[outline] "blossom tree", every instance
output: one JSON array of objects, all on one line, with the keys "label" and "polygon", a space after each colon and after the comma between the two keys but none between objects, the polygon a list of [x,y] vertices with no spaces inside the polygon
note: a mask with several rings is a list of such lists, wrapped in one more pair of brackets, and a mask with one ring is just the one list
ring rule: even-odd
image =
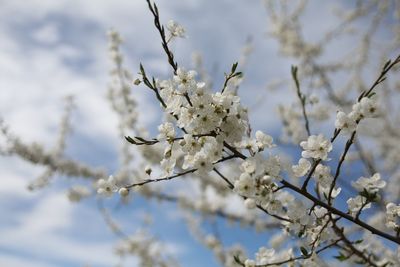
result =
[{"label": "blossom tree", "polygon": [[[98,199],[99,209],[111,230],[121,237],[121,242],[115,247],[119,256],[135,255],[140,258],[141,266],[179,266],[178,262],[165,252],[161,242],[147,228],[128,236],[114,219],[106,204],[110,198],[119,198],[125,205],[138,195],[146,199],[173,203],[182,213],[195,239],[210,249],[222,266],[330,266],[334,265],[400,266],[400,235],[399,162],[398,93],[400,84],[397,78],[400,64],[400,10],[396,1],[383,0],[359,1],[353,9],[339,12],[342,23],[312,44],[302,36],[301,16],[308,1],[265,1],[270,27],[269,35],[279,43],[282,55],[296,62],[297,66],[287,67],[292,79],[275,81],[268,85],[268,93],[273,94],[277,87],[294,87],[292,104],[279,106],[278,112],[282,122],[282,136],[273,138],[271,134],[252,128],[249,118],[251,112],[240,98],[242,82],[245,78],[246,59],[251,52],[251,41],[246,45],[241,59],[226,72],[223,83],[218,85],[212,81],[197,57],[195,70],[189,70],[177,62],[171,43],[187,34],[184,27],[172,20],[163,24],[156,3],[146,0],[170,70],[168,79],[160,79],[147,72],[145,64],[140,64],[135,75],[126,69],[120,47],[122,39],[117,31],[111,29],[108,34],[110,42],[109,50],[114,66],[111,72],[112,80],[107,96],[119,120],[119,135],[125,137],[125,144],[121,147],[120,168],[110,175],[103,169],[90,166],[64,156],[65,139],[71,128],[69,117],[73,109],[73,99],[68,97],[57,146],[49,152],[37,144],[27,144],[2,122],[1,128],[5,143],[0,149],[4,156],[16,155],[27,161],[47,167],[45,172],[30,184],[31,191],[47,186],[55,174],[85,178],[92,182],[71,187],[67,195],[73,203],[91,197]],[[247,253],[245,245],[227,246],[218,235],[202,228],[202,223],[211,217],[238,223],[242,226],[270,233],[271,237],[254,255]],[[349,55],[338,55],[332,63],[322,57],[332,41],[348,33],[359,18],[372,17],[366,31],[361,33],[360,41]],[[140,128],[137,118],[142,115],[130,90],[151,90],[163,121],[157,128],[158,133],[151,136],[156,130]],[[376,51],[373,44],[375,34],[394,9],[393,37]],[[363,76],[373,51],[382,61],[373,78]],[[172,180],[181,180],[195,188],[192,192],[180,192],[168,186]],[[235,198],[247,209],[242,213],[236,213],[226,207]],[[363,169],[364,175],[359,177],[344,170],[353,166]],[[284,151],[288,147],[298,152],[290,161]],[[335,78],[342,79],[342,83],[332,82]]]}]

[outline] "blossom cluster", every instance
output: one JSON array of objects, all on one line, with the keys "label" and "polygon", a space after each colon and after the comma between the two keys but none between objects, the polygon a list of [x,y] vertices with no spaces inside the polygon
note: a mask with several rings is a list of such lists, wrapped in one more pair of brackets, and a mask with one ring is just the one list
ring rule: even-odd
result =
[{"label": "blossom cluster", "polygon": [[312,158],[316,159],[327,160],[327,156],[330,151],[332,150],[332,143],[321,134],[318,135],[313,135],[309,136],[307,141],[303,141],[299,144],[303,149],[302,156],[305,158]]},{"label": "blossom cluster", "polygon": [[[159,82],[160,94],[165,104],[166,111],[177,118],[177,126],[184,134],[183,139],[179,141],[178,146],[174,141],[176,130],[174,125],[168,122],[163,124],[159,127],[159,131],[158,140],[168,140],[171,146],[166,148],[162,162],[162,166],[167,174],[171,173],[175,165],[180,152],[184,153],[184,161],[182,165],[183,169],[195,168],[201,173],[206,173],[212,169],[213,163],[221,159],[224,142],[233,144],[241,141],[248,128],[248,123],[247,110],[241,106],[239,97],[227,90],[222,93],[212,93],[207,90],[205,83],[197,82],[195,78],[197,72],[193,71],[186,71],[179,67],[172,80],[164,80]],[[258,145],[263,146],[268,145],[269,140],[258,140]]]},{"label": "blossom cluster", "polygon": [[398,221],[400,216],[400,205],[397,205],[393,203],[388,203],[386,206],[386,225],[387,227],[396,231],[398,231],[400,230],[400,226]]},{"label": "blossom cluster", "polygon": [[[196,80],[197,73],[193,70],[187,71],[173,62],[174,74],[172,79],[159,81],[153,78],[153,85],[147,81],[147,86],[155,92],[160,103],[166,113],[166,121],[159,125],[157,138],[147,142],[143,139],[144,144],[163,143],[164,150],[160,165],[164,172],[165,178],[153,180],[162,180],[181,175],[176,170],[182,170],[204,177],[220,162],[230,158],[241,158],[240,173],[231,185],[236,193],[244,199],[245,206],[249,209],[259,208],[267,213],[280,219],[284,230],[300,238],[302,246],[301,252],[304,256],[304,263],[317,266],[322,263],[315,252],[318,246],[332,239],[335,234],[332,229],[336,216],[316,203],[311,207],[307,204],[297,200],[280,184],[285,184],[283,169],[280,157],[262,151],[274,148],[273,137],[257,130],[253,139],[246,109],[242,106],[235,90],[229,90],[229,80],[234,77],[234,66],[230,75],[226,75],[226,82],[221,92],[211,92],[208,84]],[[336,198],[342,189],[334,187],[337,176],[332,176],[330,167],[324,164],[333,148],[332,143],[335,138],[327,139],[323,134],[311,135],[307,125],[305,131],[301,116],[289,108],[280,112],[288,118],[287,128],[292,139],[296,139],[302,148],[302,156],[296,165],[290,166],[294,177],[302,177],[308,174],[307,181],[311,177],[315,179],[318,198],[323,203],[323,195],[330,205],[331,198]],[[377,174],[369,178],[362,177],[352,184],[361,194],[347,201],[350,213],[358,217],[363,209],[370,207],[371,202],[379,200],[378,191],[386,185]],[[374,97],[362,97],[352,108],[351,113],[338,112],[335,124],[336,129],[345,132],[354,132],[361,119],[377,116],[377,105]],[[292,260],[295,256],[292,250],[279,253],[273,248],[260,247],[254,260],[248,259],[243,262],[243,266],[251,266],[271,264]],[[118,191],[121,196],[128,196],[129,188],[117,186],[117,180],[111,176],[107,180],[99,179],[97,193],[109,196]],[[166,26],[170,33],[170,38],[166,43],[173,37],[184,37],[185,31],[179,24],[172,21]],[[216,239],[208,238],[205,243],[219,255],[222,253],[222,244]],[[207,211],[219,211],[221,207],[215,204],[208,208],[203,207],[208,203],[205,199],[197,209]],[[393,219],[397,213],[393,207],[388,207],[388,222],[397,227]],[[236,85],[241,81],[233,78],[230,83]],[[316,99],[309,99],[311,104],[318,103]],[[164,47],[170,60],[172,54]],[[143,83],[147,78],[142,69]],[[151,169],[147,168],[146,172],[150,177]],[[300,192],[307,191],[306,185]]]},{"label": "blossom cluster", "polygon": [[289,142],[290,139],[293,143],[297,144],[306,138],[307,138],[307,133],[302,122],[302,116],[291,106],[286,106],[280,105],[278,111],[284,126],[283,129],[284,133],[283,138],[284,141]]},{"label": "blossom cluster", "polygon": [[256,204],[260,205],[271,213],[276,214],[281,212],[283,207],[282,201],[277,198],[280,192],[274,193],[278,186],[276,182],[279,182],[280,177],[279,177],[281,169],[280,164],[279,157],[275,156],[268,157],[267,160],[263,158],[262,154],[256,154],[255,156],[247,158],[241,165],[240,168],[242,172],[238,179],[234,182],[234,190],[240,195],[246,197],[245,203],[248,208],[254,208]]},{"label": "blossom cluster", "polygon": [[[311,169],[312,164],[307,158],[320,161],[324,160],[328,160],[328,154],[332,149],[332,145],[331,141],[327,139],[321,134],[317,135],[312,135],[308,137],[307,141],[300,142],[300,145],[303,149],[302,154],[302,158],[299,159],[298,164],[292,166],[292,170],[294,177],[302,177],[306,175]],[[341,189],[339,188],[333,188],[331,192],[331,187],[334,179],[331,173],[330,167],[319,162],[312,171],[309,175],[315,179],[318,189],[324,196],[326,199],[330,195],[331,198],[335,198],[340,193]]]},{"label": "blossom cluster", "polygon": [[346,133],[350,133],[356,130],[357,125],[362,119],[374,117],[377,115],[378,111],[377,102],[375,97],[363,97],[358,102],[354,104],[350,113],[346,114],[345,112],[341,111],[338,112],[336,117],[335,126],[336,128],[341,130]]},{"label": "blossom cluster", "polygon": [[382,181],[379,173],[375,173],[372,177],[368,178],[364,177],[360,177],[356,182],[352,182],[352,186],[359,192],[359,195],[354,198],[349,198],[347,201],[349,211],[352,215],[356,215],[362,211],[362,210],[367,209],[371,207],[371,202],[378,201],[380,198],[379,194],[379,190],[383,189],[386,185],[386,183],[383,179]]},{"label": "blossom cluster", "polygon": [[181,38],[185,37],[185,31],[184,27],[183,27],[175,21],[174,20],[170,20],[169,22],[168,20],[167,28],[171,35],[171,37],[181,37]]},{"label": "blossom cluster", "polygon": [[260,247],[258,251],[255,256],[256,256],[255,260],[247,259],[244,264],[245,266],[246,267],[254,267],[257,265],[264,265],[273,262],[277,261],[277,255],[275,255],[275,250],[273,249],[268,249],[265,247]]},{"label": "blossom cluster", "polygon": [[108,197],[112,196],[114,193],[118,192],[122,197],[126,197],[129,193],[129,190],[125,187],[121,187],[117,185],[117,179],[112,175],[110,175],[108,179],[99,179],[97,182],[97,193],[100,195]]}]

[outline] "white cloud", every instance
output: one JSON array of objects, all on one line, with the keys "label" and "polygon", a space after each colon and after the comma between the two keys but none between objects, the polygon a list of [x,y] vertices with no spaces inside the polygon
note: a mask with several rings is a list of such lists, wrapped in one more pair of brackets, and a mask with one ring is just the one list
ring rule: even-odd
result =
[{"label": "white cloud", "polygon": [[[83,241],[77,236],[69,236],[65,231],[74,231],[78,234],[82,229],[72,229],[73,221],[80,221],[81,226],[96,222],[87,218],[80,218],[74,217],[73,209],[75,209],[62,192],[57,191],[35,200],[33,207],[22,212],[14,213],[15,221],[13,225],[2,226],[0,233],[0,247],[6,248],[10,251],[17,251],[21,260],[31,257],[48,262],[72,262],[79,265],[86,263],[94,264],[97,266],[109,266],[115,263],[116,259],[112,252],[112,246],[113,242],[101,241]],[[104,236],[104,233],[99,232],[99,237]],[[4,211],[8,214],[13,214],[11,211]]]},{"label": "white cloud", "polygon": [[8,255],[0,252],[0,266],[15,267],[27,267],[25,266],[34,267],[56,267],[58,266],[54,264],[50,264],[44,261],[35,259],[36,258],[29,258],[23,259],[19,256]]},{"label": "white cloud", "polygon": [[45,25],[33,32],[33,38],[37,41],[43,44],[49,44],[49,45],[53,44],[53,45],[60,41],[60,33],[57,24],[53,23]]}]

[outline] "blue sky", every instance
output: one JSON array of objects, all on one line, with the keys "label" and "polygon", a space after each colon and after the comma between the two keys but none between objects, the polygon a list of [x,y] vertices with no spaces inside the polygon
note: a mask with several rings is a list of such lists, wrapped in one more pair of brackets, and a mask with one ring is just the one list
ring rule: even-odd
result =
[{"label": "blue sky", "polygon": [[[75,95],[77,108],[74,112],[72,120],[74,131],[68,142],[67,154],[94,166],[105,166],[111,173],[116,167],[118,149],[122,142],[116,129],[117,119],[105,97],[111,65],[108,58],[106,32],[110,28],[118,29],[125,40],[123,47],[127,65],[133,73],[137,72],[139,62],[143,63],[149,72],[166,78],[170,73],[149,13],[145,1],[36,0],[28,1],[0,1],[0,94],[0,114],[15,133],[28,142],[41,141],[48,149],[55,143],[59,121],[62,115],[63,97],[70,94]],[[16,158],[0,158],[0,265],[12,267],[28,266],[37,267],[72,266],[110,266],[118,261],[111,251],[116,239],[106,226],[96,207],[95,201],[91,199],[77,205],[69,203],[65,195],[66,188],[73,183],[64,177],[57,177],[50,187],[37,192],[26,191],[26,185],[43,171],[41,167],[29,165]],[[244,105],[252,107],[260,97],[270,104],[255,108],[250,117],[254,129],[260,129],[277,137],[279,133],[280,122],[276,116],[264,114],[275,114],[277,103],[282,102],[288,103],[295,99],[293,91],[285,90],[268,95],[264,86],[276,77],[290,78],[290,65],[297,63],[279,56],[277,43],[265,36],[268,28],[266,14],[261,1],[239,1],[189,0],[159,0],[158,4],[162,20],[174,19],[186,27],[188,38],[173,42],[172,47],[181,66],[191,67],[191,52],[198,51],[204,56],[205,67],[210,70],[215,68],[212,77],[217,85],[222,82],[223,74],[240,56],[242,47],[250,35],[254,41],[254,52],[250,57],[245,72],[246,76],[241,93]],[[168,244],[170,251],[183,261],[183,266],[216,266],[211,253],[191,238],[181,219],[173,214],[174,206],[169,204],[160,209],[158,203],[145,204],[143,200],[139,199],[116,216],[131,233],[140,225],[142,210],[151,210],[154,216],[154,228],[156,235]],[[306,26],[305,36],[311,39],[316,38],[336,21],[329,8],[319,1],[312,1],[303,19]],[[149,92],[136,87],[134,93],[144,114],[139,123],[154,130],[159,119],[159,108]],[[244,242],[252,252],[267,240],[266,234],[258,235],[250,231],[235,231],[233,236],[230,228],[220,224],[222,234],[228,243]],[[345,40],[334,49],[343,49],[343,43],[351,43]],[[133,258],[130,266],[136,266]]]}]

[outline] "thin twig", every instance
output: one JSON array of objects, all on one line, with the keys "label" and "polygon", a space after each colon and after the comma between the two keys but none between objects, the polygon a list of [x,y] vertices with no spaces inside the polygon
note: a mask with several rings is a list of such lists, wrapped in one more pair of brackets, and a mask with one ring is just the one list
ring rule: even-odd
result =
[{"label": "thin twig", "polygon": [[346,219],[369,231],[374,234],[382,237],[395,243],[400,244],[400,238],[397,237],[384,232],[379,230],[372,226],[360,220],[356,220],[355,218],[348,214],[343,212],[328,204],[320,200],[312,195],[306,191],[296,186],[285,180],[282,180],[281,183],[290,189],[302,195],[313,202],[313,203],[317,205],[325,208],[329,211]]},{"label": "thin twig", "polygon": [[337,166],[334,178],[332,184],[331,184],[328,196],[328,203],[331,204],[332,200],[332,193],[335,187],[336,183],[337,180],[340,174],[341,168],[343,164],[347,154],[352,144],[356,134],[356,131],[353,131],[352,135],[351,133],[351,136],[346,143],[344,150],[344,151],[341,156]]},{"label": "thin twig", "polygon": [[[311,250],[307,255],[304,255],[298,256],[294,258],[290,258],[286,260],[283,260],[278,262],[270,263],[262,265],[256,265],[256,267],[261,267],[276,266],[286,264],[284,263],[294,262],[298,260],[308,259],[309,258],[313,255],[314,251],[315,250]],[[329,248],[338,245],[336,244],[343,240],[342,239],[338,239],[333,242],[325,246],[320,249],[315,251],[316,254],[318,254]]]},{"label": "thin twig", "polygon": [[300,88],[300,84],[299,82],[297,72],[298,74],[298,69],[296,66],[292,66],[291,69],[292,77],[295,83],[297,95],[300,101],[302,108],[303,117],[305,121],[305,126],[308,136],[312,135],[311,134],[308,117],[306,111],[306,99],[305,95],[302,94]]},{"label": "thin twig", "polygon": [[149,9],[153,15],[154,19],[154,24],[160,35],[162,42],[162,46],[168,58],[168,61],[174,71],[175,75],[178,69],[178,65],[174,58],[174,56],[168,46],[168,42],[166,38],[164,26],[160,23],[160,18],[159,14],[158,9],[155,3],[152,5],[150,0],[146,0],[148,4]]}]

